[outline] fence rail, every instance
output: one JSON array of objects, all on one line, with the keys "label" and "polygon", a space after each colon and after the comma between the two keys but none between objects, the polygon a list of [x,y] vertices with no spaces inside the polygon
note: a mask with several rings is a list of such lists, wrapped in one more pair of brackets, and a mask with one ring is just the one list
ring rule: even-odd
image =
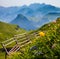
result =
[{"label": "fence rail", "polygon": [[[11,52],[15,52],[19,50],[26,45],[30,43],[31,43],[31,39],[30,41],[32,35],[32,37],[36,36],[40,36],[37,34],[37,32],[29,34],[25,32],[26,33],[15,35],[14,36],[14,37],[5,41],[1,43],[2,46],[5,50],[8,56],[9,55],[10,55]],[[17,42],[16,43],[9,52],[6,47],[7,46],[13,43],[13,42]],[[22,40],[22,41],[21,42],[21,40]]]}]

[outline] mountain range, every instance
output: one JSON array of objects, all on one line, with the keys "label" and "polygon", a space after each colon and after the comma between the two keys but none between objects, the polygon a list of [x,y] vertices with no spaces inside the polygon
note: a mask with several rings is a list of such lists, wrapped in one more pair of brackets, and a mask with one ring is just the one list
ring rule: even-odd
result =
[{"label": "mountain range", "polygon": [[27,30],[31,30],[36,29],[40,27],[46,23],[50,22],[54,20],[59,17],[60,17],[60,8],[50,5],[45,4],[43,3],[44,4],[35,3],[33,4],[28,5],[30,6],[25,5],[20,7],[1,7],[0,5],[0,21],[7,22],[12,24],[16,24],[20,26],[22,28],[26,29]]},{"label": "mountain range", "polygon": [[27,17],[26,17],[21,14],[17,15],[17,16],[14,20],[9,23],[14,24],[20,25],[18,26],[27,30],[29,30],[33,29],[34,31],[35,28],[31,22],[32,21],[29,21]]}]

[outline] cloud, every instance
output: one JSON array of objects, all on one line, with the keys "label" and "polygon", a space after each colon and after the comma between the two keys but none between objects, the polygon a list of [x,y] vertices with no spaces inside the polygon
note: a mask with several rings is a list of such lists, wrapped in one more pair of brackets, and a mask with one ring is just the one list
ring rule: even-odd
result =
[{"label": "cloud", "polygon": [[0,6],[5,6],[6,7],[13,6],[17,6],[28,5],[32,3],[44,3],[49,4],[60,7],[60,0],[0,0]]}]

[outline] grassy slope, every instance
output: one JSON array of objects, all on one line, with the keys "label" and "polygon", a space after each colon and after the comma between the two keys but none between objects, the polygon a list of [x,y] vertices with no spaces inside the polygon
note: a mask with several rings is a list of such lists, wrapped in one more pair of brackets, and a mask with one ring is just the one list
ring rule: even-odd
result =
[{"label": "grassy slope", "polygon": [[[8,24],[9,23],[0,22],[0,42],[7,40],[7,37],[9,39],[10,38],[17,34],[20,34],[26,32],[26,30],[20,28],[16,25]],[[5,57],[4,58],[5,54],[5,53],[1,51],[0,52],[0,59],[4,59]],[[1,48],[2,48],[1,44],[0,47]]]},{"label": "grassy slope", "polygon": [[[32,44],[30,44],[27,46],[21,49],[25,51],[24,53],[24,57],[20,58],[23,59],[60,59],[60,18],[59,18],[55,21],[57,22],[52,22],[43,26],[39,29],[37,31],[39,34],[39,30],[40,31],[45,33],[45,36],[41,37],[42,36],[38,36],[40,37],[36,36],[35,39],[32,39]],[[30,50],[31,48],[32,47],[35,46],[37,47],[35,49],[37,48],[39,49],[35,50],[34,50],[34,48],[31,49],[33,50]],[[36,31],[35,30],[35,32],[36,32]],[[21,56],[20,55],[20,57],[21,57]]]},{"label": "grassy slope", "polygon": [[16,25],[12,25],[7,23],[1,22],[0,23],[0,42],[7,39],[7,38],[11,38],[13,36],[17,34],[24,33],[26,31],[20,28]]},{"label": "grassy slope", "polygon": [[[41,37],[36,37],[35,42],[34,44],[33,42],[33,46],[36,45],[37,45],[39,49],[38,50],[38,51],[43,52],[44,55],[43,56],[39,55],[34,57],[34,58],[38,58],[36,59],[41,58],[43,58],[50,59],[48,58],[52,59],[56,58],[57,59],[59,58],[60,59],[60,46],[59,48],[60,44],[60,18],[59,18],[55,21],[57,22],[52,22],[43,26],[39,29],[37,30],[38,32],[41,31],[45,33],[45,36],[43,37],[39,36]],[[34,42],[34,40],[32,41]],[[36,53],[35,51],[34,53]],[[41,57],[39,57],[39,56],[40,56]]]},{"label": "grassy slope", "polygon": [[[60,19],[59,17],[56,21],[56,23],[54,22],[49,23],[43,26],[39,29],[35,31],[31,32],[33,33],[34,32],[38,32],[38,35],[40,31],[45,33],[45,36],[41,37],[42,36],[35,36],[34,39],[32,39],[32,44],[30,44],[22,48],[23,51],[24,49],[24,57],[20,56],[20,58],[19,57],[18,58],[16,57],[16,59],[18,59],[19,58],[20,59],[60,59]],[[29,50],[32,48],[31,47],[35,46],[39,49],[35,50],[34,49],[33,47],[32,49],[34,50]],[[13,59],[15,58],[14,56]],[[32,36],[30,37],[32,38]],[[43,54],[42,55],[42,53],[43,53]]]}]

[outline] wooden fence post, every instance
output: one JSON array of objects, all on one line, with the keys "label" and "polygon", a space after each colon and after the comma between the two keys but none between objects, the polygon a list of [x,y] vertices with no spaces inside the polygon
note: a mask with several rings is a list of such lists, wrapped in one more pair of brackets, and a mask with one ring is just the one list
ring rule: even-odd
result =
[{"label": "wooden fence post", "polygon": [[5,53],[5,59],[7,58],[8,51],[7,50],[3,43],[1,43],[2,47],[4,48],[6,52]]}]

